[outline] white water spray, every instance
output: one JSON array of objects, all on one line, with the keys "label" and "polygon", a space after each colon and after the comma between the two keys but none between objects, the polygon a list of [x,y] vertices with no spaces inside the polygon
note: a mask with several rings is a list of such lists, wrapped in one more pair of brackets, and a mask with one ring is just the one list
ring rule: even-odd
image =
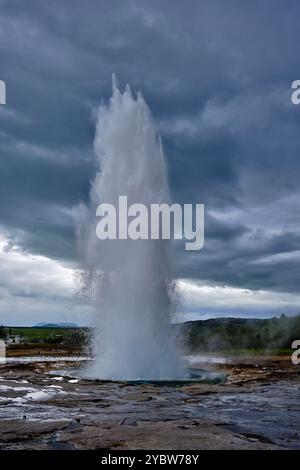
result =
[{"label": "white water spray", "polygon": [[171,245],[169,240],[99,240],[96,236],[96,207],[103,202],[117,206],[119,195],[127,195],[128,204],[139,203],[145,204],[169,202],[169,191],[164,153],[160,141],[156,135],[154,124],[148,107],[140,93],[135,99],[128,86],[122,94],[113,78],[113,94],[108,105],[102,105],[99,110],[94,147],[99,170],[92,184],[89,207],[81,206],[78,234],[85,272],[84,279],[86,288],[93,292],[95,313],[94,362],[87,374],[93,377],[116,380],[157,379],[176,379],[184,376],[170,332],[170,318],[173,310],[174,285],[171,264]]}]

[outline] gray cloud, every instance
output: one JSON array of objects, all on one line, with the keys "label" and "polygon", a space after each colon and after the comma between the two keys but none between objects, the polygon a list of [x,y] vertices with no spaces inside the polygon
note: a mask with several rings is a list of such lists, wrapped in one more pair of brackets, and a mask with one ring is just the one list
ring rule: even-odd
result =
[{"label": "gray cloud", "polygon": [[142,89],[159,127],[167,155],[173,199],[180,202],[204,202],[207,210],[205,249],[197,254],[177,252],[177,272],[179,277],[244,288],[286,292],[297,292],[300,274],[297,252],[300,248],[299,191],[300,109],[290,104],[290,83],[299,77],[300,60],[296,53],[299,34],[298,22],[300,5],[294,0],[285,5],[276,0],[253,1],[242,5],[238,0],[191,2],[102,1],[90,0],[86,2],[28,0],[25,5],[18,0],[3,0],[0,4],[0,43],[1,77],[7,84],[7,106],[0,108],[0,225],[20,247],[28,251],[64,261],[76,261],[72,207],[88,197],[90,181],[95,171],[92,153],[95,111],[102,97],[109,97],[111,73],[116,72],[123,84],[130,82],[134,90]]}]

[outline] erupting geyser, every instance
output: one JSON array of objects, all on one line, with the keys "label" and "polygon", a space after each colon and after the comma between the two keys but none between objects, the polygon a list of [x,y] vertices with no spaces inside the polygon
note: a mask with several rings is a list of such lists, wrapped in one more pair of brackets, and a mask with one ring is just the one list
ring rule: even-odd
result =
[{"label": "erupting geyser", "polygon": [[101,105],[98,116],[94,146],[98,169],[96,176],[92,184],[89,207],[81,205],[78,235],[85,271],[84,280],[85,286],[93,294],[95,314],[94,359],[88,373],[89,377],[117,380],[169,380],[184,378],[185,374],[179,360],[170,330],[170,318],[174,305],[174,284],[171,263],[171,242],[167,240],[132,240],[128,239],[99,240],[96,235],[96,209],[100,203],[109,203],[117,207],[119,195],[127,195],[128,204],[142,203],[148,206],[153,203],[169,202],[169,191],[165,159],[161,143],[156,134],[154,124],[148,107],[141,95],[133,96],[128,85],[122,94],[113,79],[113,93],[108,105]]}]

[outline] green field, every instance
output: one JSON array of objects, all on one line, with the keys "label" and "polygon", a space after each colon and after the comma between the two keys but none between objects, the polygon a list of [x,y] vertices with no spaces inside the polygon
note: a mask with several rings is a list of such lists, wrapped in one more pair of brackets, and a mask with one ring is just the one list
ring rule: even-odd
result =
[{"label": "green field", "polygon": [[[293,317],[283,315],[279,318],[261,319],[223,318],[189,322],[173,325],[174,332],[182,344],[184,350],[187,354],[210,353],[219,353],[225,356],[250,356],[274,354],[279,355],[292,354],[291,346],[294,340],[300,339],[300,315]],[[10,339],[9,347],[25,345],[46,345],[50,348],[71,349],[82,350],[89,346],[92,332],[91,328],[62,327],[49,324],[49,326],[39,327],[0,327],[0,339]]]},{"label": "green field", "polygon": [[47,345],[55,349],[55,347],[62,348],[68,348],[81,349],[88,345],[90,336],[90,330],[87,328],[77,328],[55,327],[8,327],[0,327],[0,338],[5,339],[10,339],[10,348],[22,345],[38,345]]},{"label": "green field", "polygon": [[36,340],[45,341],[54,337],[60,336],[65,337],[69,336],[81,330],[80,328],[74,328],[44,327],[5,327],[8,332],[9,336],[19,336],[23,339],[30,342]]}]

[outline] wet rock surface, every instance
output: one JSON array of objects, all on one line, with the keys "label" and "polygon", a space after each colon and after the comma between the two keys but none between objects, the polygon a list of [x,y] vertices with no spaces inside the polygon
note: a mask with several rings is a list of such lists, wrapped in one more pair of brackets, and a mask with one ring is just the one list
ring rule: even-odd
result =
[{"label": "wet rock surface", "polygon": [[300,448],[300,370],[287,361],[258,359],[251,363],[233,363],[213,366],[228,373],[228,381],[224,384],[201,384],[194,383],[176,386],[145,384],[134,384],[86,380],[76,378],[66,371],[72,367],[72,363],[57,364],[35,363],[0,365],[0,449],[56,449],[60,450],[109,448],[114,449],[261,449]]}]

